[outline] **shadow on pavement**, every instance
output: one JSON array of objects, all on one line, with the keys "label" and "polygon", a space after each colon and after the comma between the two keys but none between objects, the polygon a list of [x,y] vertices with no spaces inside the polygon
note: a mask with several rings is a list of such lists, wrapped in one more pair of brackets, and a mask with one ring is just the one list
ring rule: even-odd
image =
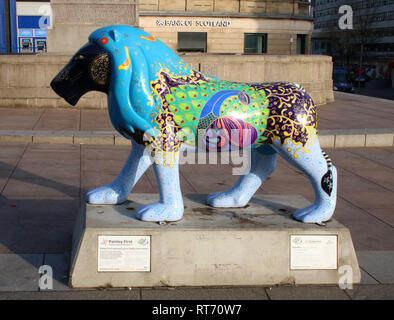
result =
[{"label": "shadow on pavement", "polygon": [[[80,187],[73,186],[38,175],[19,168],[15,171],[14,166],[0,161],[0,181],[4,181],[3,187],[0,183],[0,191],[4,193],[7,185],[12,179],[13,185],[7,196],[0,194],[0,254],[6,258],[8,254],[14,254],[29,264],[29,271],[35,270],[38,282],[38,268],[43,264],[53,265],[53,280],[67,286],[68,279],[64,275],[69,270],[69,253],[71,249],[72,236],[75,219],[80,209]],[[57,194],[53,196],[48,196],[46,192],[42,192],[36,188],[49,189]],[[42,263],[38,265],[37,258],[42,255]],[[11,265],[2,267],[6,271]],[[8,195],[16,193],[14,198]],[[26,191],[26,196],[21,195]],[[18,189],[19,182],[21,183]]]}]

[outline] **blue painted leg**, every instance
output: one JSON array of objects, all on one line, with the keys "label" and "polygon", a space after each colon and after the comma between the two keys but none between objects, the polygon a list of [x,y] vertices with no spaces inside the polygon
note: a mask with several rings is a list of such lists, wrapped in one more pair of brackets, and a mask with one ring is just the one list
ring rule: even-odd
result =
[{"label": "blue painted leg", "polygon": [[323,153],[315,133],[314,132],[304,149],[288,140],[282,145],[276,140],[273,146],[278,153],[291,164],[304,172],[311,182],[315,192],[315,200],[313,204],[304,208],[297,210],[293,215],[294,218],[305,223],[316,223],[320,224],[330,219],[334,212],[336,204],[337,194],[337,169],[331,164],[331,160]]},{"label": "blue painted leg", "polygon": [[148,155],[144,155],[145,146],[135,143],[133,140],[132,145],[132,149],[128,158],[123,168],[114,181],[107,185],[90,190],[86,195],[86,201],[91,204],[118,204],[124,202],[127,198],[132,189],[146,170],[152,163],[151,159]]},{"label": "blue painted leg", "polygon": [[163,160],[158,163],[154,163],[153,166],[156,179],[159,187],[160,197],[160,201],[152,204],[145,205],[139,208],[136,215],[138,219],[146,221],[153,221],[157,222],[164,221],[176,221],[181,219],[183,215],[184,209],[182,194],[181,192],[179,178],[179,167],[178,163],[179,159],[179,153],[176,157],[175,163],[171,165],[167,164],[163,164]]},{"label": "blue painted leg", "polygon": [[253,149],[251,153],[251,162],[250,171],[239,178],[233,187],[226,191],[216,193],[208,195],[207,201],[208,205],[215,207],[243,207],[247,204],[264,181],[272,174],[276,167],[276,152],[269,147],[269,149],[265,148],[269,152]]}]

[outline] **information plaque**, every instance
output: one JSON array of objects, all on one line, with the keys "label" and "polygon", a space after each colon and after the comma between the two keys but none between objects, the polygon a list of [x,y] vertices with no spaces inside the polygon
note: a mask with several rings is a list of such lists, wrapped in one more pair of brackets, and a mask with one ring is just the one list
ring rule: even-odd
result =
[{"label": "information plaque", "polygon": [[118,236],[98,235],[98,272],[150,272],[151,236]]},{"label": "information plaque", "polygon": [[290,235],[290,270],[296,270],[326,269],[337,269],[337,235]]}]

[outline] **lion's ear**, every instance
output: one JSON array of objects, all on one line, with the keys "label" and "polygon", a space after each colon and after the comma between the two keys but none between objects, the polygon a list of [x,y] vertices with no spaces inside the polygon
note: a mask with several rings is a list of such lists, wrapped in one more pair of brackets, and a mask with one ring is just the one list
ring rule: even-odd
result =
[{"label": "lion's ear", "polygon": [[118,41],[122,38],[121,37],[118,31],[114,29],[110,31],[109,31],[108,35],[111,37],[114,42],[120,42]]}]

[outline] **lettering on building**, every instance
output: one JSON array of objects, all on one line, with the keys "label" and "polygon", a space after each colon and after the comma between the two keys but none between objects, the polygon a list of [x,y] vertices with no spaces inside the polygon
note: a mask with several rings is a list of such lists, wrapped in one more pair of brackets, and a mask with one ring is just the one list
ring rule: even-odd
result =
[{"label": "lettering on building", "polygon": [[193,20],[171,19],[157,19],[156,22],[156,26],[163,27],[190,27],[221,28],[225,28],[230,27],[231,23],[229,20]]}]

